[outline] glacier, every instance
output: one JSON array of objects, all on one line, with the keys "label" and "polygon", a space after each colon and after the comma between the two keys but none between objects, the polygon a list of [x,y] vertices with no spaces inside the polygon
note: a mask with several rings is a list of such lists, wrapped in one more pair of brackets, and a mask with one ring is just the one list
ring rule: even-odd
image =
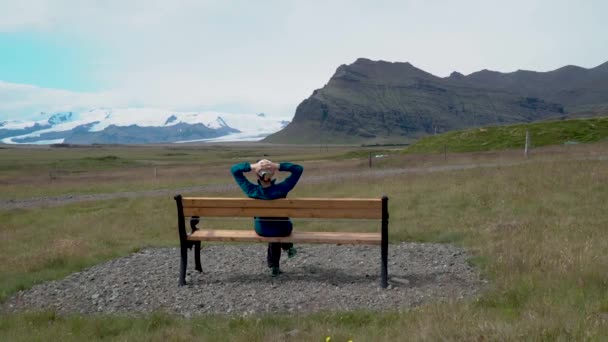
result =
[{"label": "glacier", "polygon": [[213,111],[195,112],[182,112],[159,108],[96,108],[78,112],[63,112],[50,114],[42,113],[33,120],[13,120],[0,122],[0,141],[7,144],[50,144],[62,142],[69,143],[166,143],[212,141],[257,141],[285,127],[289,121],[284,117],[273,117],[264,113],[226,113]]}]

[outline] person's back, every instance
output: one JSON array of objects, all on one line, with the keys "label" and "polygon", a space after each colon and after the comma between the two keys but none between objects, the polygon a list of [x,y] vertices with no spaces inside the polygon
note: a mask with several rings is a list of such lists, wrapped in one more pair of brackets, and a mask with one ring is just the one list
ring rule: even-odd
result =
[{"label": "person's back", "polygon": [[[261,160],[254,164],[251,164],[246,162],[233,165],[231,171],[237,183],[248,197],[256,199],[271,200],[285,198],[297,183],[300,177],[303,172],[303,168],[299,165],[286,162],[277,164],[267,160]],[[255,217],[255,230],[258,235],[268,237],[277,237],[288,236],[291,234],[293,227],[291,220],[286,217]],[[272,271],[272,275],[276,276],[280,274],[280,263],[281,249],[288,251],[288,257],[295,257],[296,251],[292,243],[269,243],[267,257],[267,262]],[[284,181],[277,184],[273,177],[276,171],[287,172],[291,173]],[[254,171],[258,178],[258,184],[253,184],[244,176],[244,172],[249,172]]]}]

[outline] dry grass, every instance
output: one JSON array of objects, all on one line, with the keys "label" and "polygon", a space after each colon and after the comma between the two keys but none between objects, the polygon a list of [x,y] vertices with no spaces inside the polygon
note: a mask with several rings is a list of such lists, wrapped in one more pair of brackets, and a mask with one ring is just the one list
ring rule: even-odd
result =
[{"label": "dry grass", "polygon": [[[64,340],[76,339],[183,340],[193,339],[250,341],[283,340],[321,340],[330,335],[334,341],[363,341],[415,339],[421,340],[604,340],[608,338],[608,240],[605,235],[608,224],[608,150],[606,143],[586,146],[554,147],[536,151],[523,165],[520,151],[450,156],[452,163],[490,163],[498,161],[508,165],[429,173],[419,172],[381,178],[366,173],[319,183],[301,183],[290,197],[371,197],[386,193],[390,198],[390,235],[393,242],[403,240],[446,242],[460,244],[472,250],[476,257],[472,261],[490,281],[490,286],[479,300],[432,304],[411,311],[379,313],[365,312],[305,315],[274,315],[249,318],[203,317],[184,320],[160,314],[137,318],[113,316],[93,317],[58,317],[51,313],[6,316],[0,324],[0,340],[24,340],[54,338]],[[0,286],[3,296],[42,280],[59,277],[82,267],[149,245],[177,245],[174,204],[169,197],[115,201],[103,201],[43,209],[0,212],[2,226],[0,244]],[[302,162],[306,169],[304,177],[360,170],[367,165],[367,159]],[[417,156],[379,158],[375,167],[382,168],[443,165],[443,155]],[[221,182],[230,182],[229,176],[216,175]],[[331,229],[351,229],[337,223]],[[308,228],[320,229],[309,223]],[[241,195],[235,192],[223,196]]]},{"label": "dry grass", "polygon": [[317,165],[322,160],[334,160],[357,147],[342,147],[319,151],[318,147],[258,147],[249,149],[211,146],[195,148],[191,147],[157,146],[159,147],[130,147],[78,148],[72,149],[58,148],[38,148],[34,149],[14,148],[0,150],[0,184],[3,188],[0,199],[18,199],[69,194],[86,194],[176,188],[232,181],[228,171],[230,166],[236,162],[245,160],[252,161],[263,158],[282,160],[310,161],[310,165]]}]

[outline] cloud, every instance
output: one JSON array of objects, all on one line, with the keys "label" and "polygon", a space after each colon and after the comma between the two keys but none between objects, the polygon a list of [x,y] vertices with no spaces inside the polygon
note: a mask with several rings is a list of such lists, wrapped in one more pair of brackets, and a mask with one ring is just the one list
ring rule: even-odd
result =
[{"label": "cloud", "polygon": [[45,112],[49,113],[64,111],[75,111],[93,108],[97,107],[126,105],[129,101],[121,97],[116,93],[81,93],[58,89],[41,88],[36,86],[11,83],[0,81],[0,117],[3,119],[31,119],[41,112]]},{"label": "cloud", "polygon": [[549,70],[568,64],[590,67],[604,62],[608,53],[608,25],[602,14],[608,12],[608,1],[591,1],[573,7],[567,0],[550,0],[495,2],[468,0],[448,2],[412,0],[394,1],[297,1],[111,0],[102,1],[44,0],[20,0],[0,2],[0,32],[37,31],[69,41],[75,46],[95,46],[88,77],[97,81],[105,91],[98,93],[78,93],[44,89],[32,90],[26,100],[4,98],[11,103],[0,104],[0,115],[34,103],[71,106],[89,101],[107,106],[124,105],[160,106],[186,110],[259,111],[286,116],[292,116],[297,104],[325,84],[339,65],[353,62],[359,57],[408,62],[437,75],[446,76],[455,69],[465,74],[485,68],[502,71],[513,71],[517,69]]},{"label": "cloud", "polygon": [[[227,111],[261,111],[286,117],[293,115],[295,106],[330,76],[333,70],[327,70],[318,78],[307,77],[307,70],[302,65],[306,58],[304,54],[295,62],[273,40],[282,31],[280,16],[277,11],[286,9],[281,1],[268,2],[263,6],[247,1],[230,2],[216,1],[70,1],[26,1],[0,4],[0,31],[36,30],[62,37],[74,43],[97,47],[89,78],[95,79],[113,94],[108,102],[113,102],[116,94],[129,99],[132,105],[174,107],[178,109],[221,109]],[[72,94],[59,99],[89,98],[102,99],[108,98],[109,94]]]},{"label": "cloud", "polygon": [[[148,87],[145,92],[138,92],[134,90],[117,89],[104,92],[77,92],[60,89],[45,88],[37,86],[0,81],[0,120],[34,120],[38,117],[46,117],[50,113],[72,111],[76,112],[98,108],[118,108],[135,107],[158,108],[177,111],[209,111],[204,101],[214,98],[213,92],[203,95],[198,91],[185,91],[190,85],[188,81],[180,78],[175,80],[177,90],[171,91],[171,82],[158,88]],[[260,103],[258,99],[244,97],[235,97],[234,102],[218,103],[211,107],[220,112],[229,113],[247,113],[251,114],[259,112],[250,108],[271,107]],[[272,118],[290,120],[292,116],[274,113],[266,113]],[[237,110],[240,105],[245,110]],[[43,111],[46,115],[40,115]],[[227,109],[222,110],[223,106]]]}]

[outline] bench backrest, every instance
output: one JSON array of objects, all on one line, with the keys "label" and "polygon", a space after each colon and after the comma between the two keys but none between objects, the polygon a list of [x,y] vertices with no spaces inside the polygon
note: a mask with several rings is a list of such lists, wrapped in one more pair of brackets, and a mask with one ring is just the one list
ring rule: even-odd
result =
[{"label": "bench backrest", "polygon": [[[304,218],[338,218],[361,219],[383,219],[383,209],[383,198],[369,199],[350,198],[344,199],[312,198],[261,200],[242,198],[221,198],[199,197],[180,197],[183,211],[183,216],[188,217],[196,216],[203,217],[281,217]],[[180,200],[175,196],[179,206]]]}]

